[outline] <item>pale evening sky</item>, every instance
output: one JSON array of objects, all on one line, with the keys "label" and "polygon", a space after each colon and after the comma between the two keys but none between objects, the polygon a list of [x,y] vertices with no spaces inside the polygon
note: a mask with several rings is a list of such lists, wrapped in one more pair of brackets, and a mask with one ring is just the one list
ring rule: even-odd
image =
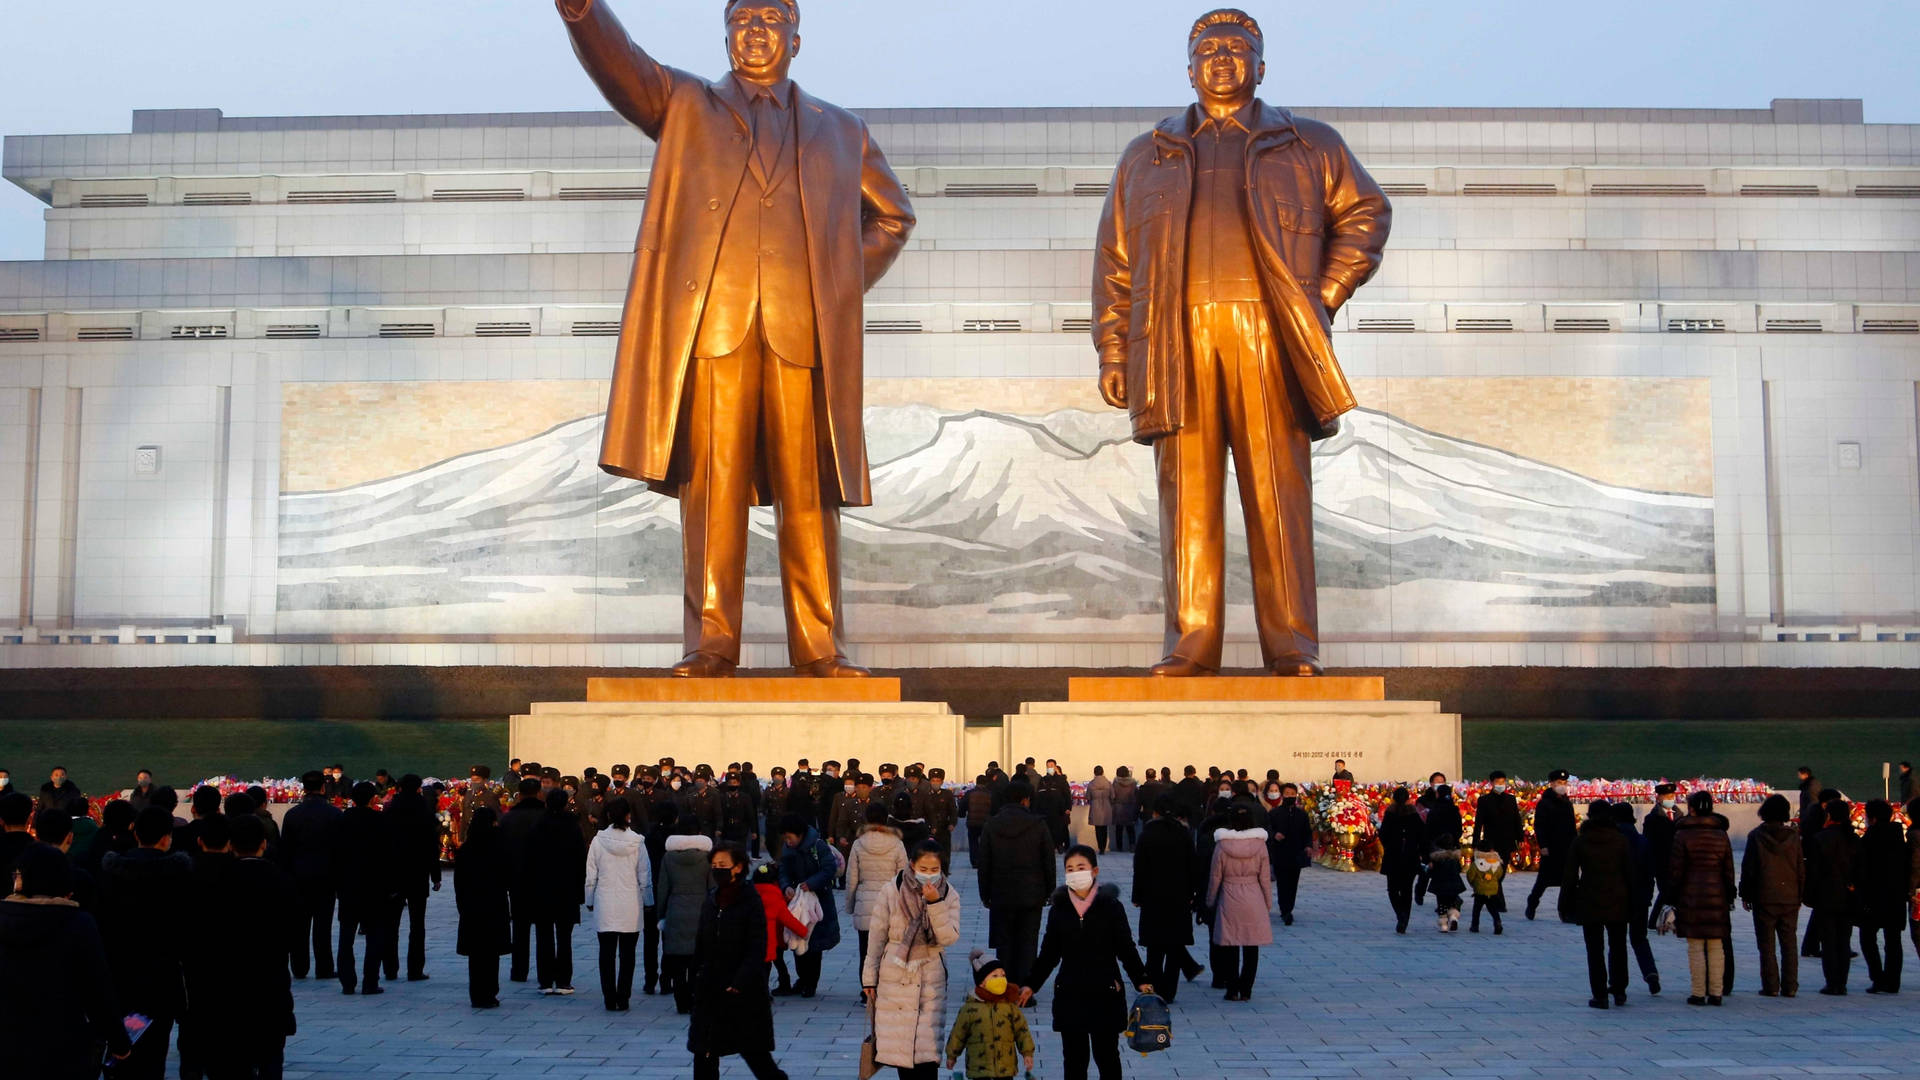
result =
[{"label": "pale evening sky", "polygon": [[[1920,122],[1920,85],[1908,62],[1920,32],[1920,5],[1908,0],[1872,0],[1831,8],[1781,0],[1623,0],[1601,5],[1484,0],[1459,3],[1298,4],[1254,0],[1243,5],[1264,24],[1269,69],[1263,97],[1295,105],[1480,106],[1764,107],[1772,97],[1861,97],[1868,122]],[[134,108],[216,107],[238,115],[548,111],[603,108],[600,97],[577,66],[550,0],[328,0],[323,4],[108,0],[89,4],[9,4],[0,21],[8,47],[0,72],[0,134],[126,132]],[[1173,105],[1187,99],[1183,45],[1190,20],[1213,4],[1139,0],[991,0],[938,4],[883,3],[878,0],[803,0],[803,49],[793,72],[812,92],[847,106]],[[664,61],[706,74],[724,69],[720,0],[610,0],[637,40]],[[42,249],[41,203],[7,183],[0,186],[0,259],[37,259]]]}]

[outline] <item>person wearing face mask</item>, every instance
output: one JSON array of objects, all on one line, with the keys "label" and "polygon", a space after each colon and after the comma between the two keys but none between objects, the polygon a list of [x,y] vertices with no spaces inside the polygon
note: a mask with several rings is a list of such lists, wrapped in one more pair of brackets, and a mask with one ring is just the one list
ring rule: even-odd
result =
[{"label": "person wearing face mask", "polygon": [[1284,925],[1293,925],[1299,880],[1302,869],[1311,863],[1308,851],[1312,831],[1310,820],[1300,804],[1297,785],[1286,783],[1280,786],[1281,803],[1267,813],[1266,827],[1271,839],[1269,856],[1275,879],[1276,901]]},{"label": "person wearing face mask", "polygon": [[135,783],[126,797],[137,813],[151,804],[154,781],[150,770],[143,768],[137,771]]},{"label": "person wearing face mask", "polygon": [[818,901],[822,915],[808,936],[807,951],[796,956],[794,992],[805,998],[812,998],[817,991],[824,953],[838,946],[841,936],[837,910],[832,894],[837,868],[833,849],[807,821],[791,812],[780,824],[783,849],[779,862],[780,881],[790,897],[800,892],[812,892]]},{"label": "person wearing face mask", "polygon": [[1669,859],[1677,823],[1683,814],[1677,806],[1677,786],[1671,783],[1659,783],[1655,789],[1656,804],[1646,814],[1642,826],[1649,850],[1648,855],[1656,892],[1652,903],[1650,919],[1658,919],[1663,911],[1670,903]]},{"label": "person wearing face mask", "polygon": [[966,1080],[1012,1080],[1024,1059],[1025,1071],[1033,1073],[1035,1044],[1018,1000],[1018,988],[1011,985],[1004,966],[994,955],[975,949],[970,956],[974,971],[974,991],[960,1009],[946,1044],[946,1068],[953,1069],[963,1051],[966,1055]]},{"label": "person wearing face mask", "polygon": [[1052,996],[1052,1029],[1060,1035],[1066,1080],[1086,1080],[1090,1063],[1097,1063],[1099,1080],[1120,1080],[1119,1033],[1126,1027],[1128,997],[1120,972],[1142,993],[1153,989],[1132,936],[1130,925],[1116,887],[1098,885],[1098,854],[1085,845],[1075,845],[1065,856],[1063,886],[1054,894],[1042,944],[1031,974],[1022,986],[1022,1001],[1029,1000],[1057,969],[1060,975]]},{"label": "person wearing face mask", "polygon": [[1063,852],[1070,842],[1070,821],[1073,799],[1070,783],[1056,760],[1048,759],[1045,770],[1036,787],[1032,808],[1045,821],[1055,850]]},{"label": "person wearing face mask", "polygon": [[821,775],[816,779],[815,816],[809,820],[817,829],[822,837],[832,840],[832,829],[839,800],[847,793],[845,785],[851,778],[843,778],[840,763],[836,761],[829,761],[823,764]]},{"label": "person wearing face mask", "polygon": [[1577,831],[1575,810],[1569,795],[1569,774],[1564,770],[1553,770],[1549,775],[1549,788],[1540,795],[1534,814],[1535,835],[1541,858],[1540,866],[1526,904],[1525,915],[1530,921],[1534,919],[1546,888],[1559,886]]},{"label": "person wearing face mask", "polygon": [[1085,787],[1087,803],[1087,824],[1093,828],[1095,833],[1095,847],[1099,854],[1107,854],[1109,832],[1113,819],[1113,782],[1106,777],[1103,766],[1096,765],[1093,769],[1093,775]]},{"label": "person wearing face mask", "polygon": [[1522,820],[1516,798],[1509,790],[1507,775],[1502,771],[1496,770],[1489,774],[1490,790],[1482,793],[1476,802],[1472,844],[1475,851],[1488,850],[1497,852],[1510,869],[1513,855],[1522,838]]},{"label": "person wearing face mask", "polygon": [[866,822],[869,805],[874,805],[872,776],[848,774],[840,797],[835,804],[834,819],[829,839],[840,852],[843,859],[849,859],[853,844]]},{"label": "person wearing face mask", "polygon": [[861,984],[871,1012],[876,1062],[896,1067],[901,1080],[936,1080],[941,1056],[940,1027],[945,1018],[947,971],[944,953],[960,936],[960,895],[945,879],[938,845],[927,840],[914,851],[911,865],[894,875],[869,915],[868,944],[861,966]]},{"label": "person wearing face mask", "polygon": [[771,1001],[767,987],[767,917],[757,889],[746,879],[748,859],[744,849],[727,843],[713,849],[709,865],[710,894],[703,901],[698,922],[692,1000],[687,1046],[694,1058],[694,1080],[718,1080],[721,1057],[740,1055],[756,1080],[787,1080],[773,1057],[775,1043]]},{"label": "person wearing face mask", "polygon": [[720,819],[720,838],[723,842],[740,845],[751,852],[758,844],[758,827],[754,801],[746,789],[741,774],[729,771],[719,797]]},{"label": "person wearing face mask", "polygon": [[661,920],[662,990],[673,994],[677,1011],[684,1016],[692,1009],[694,988],[692,971],[702,911],[708,893],[709,857],[714,849],[713,840],[700,832],[698,822],[690,817],[679,819],[674,826],[674,834],[665,840],[660,873],[654,885],[655,906]]},{"label": "person wearing face mask", "polygon": [[703,766],[695,773],[690,796],[686,796],[684,809],[692,814],[699,823],[703,833],[716,840],[721,838],[723,818],[721,794],[715,784],[711,770]]},{"label": "person wearing face mask", "polygon": [[924,786],[924,805],[923,816],[926,820],[930,838],[941,850],[942,873],[950,873],[953,831],[959,820],[959,806],[954,792],[945,786],[945,774],[944,769],[936,768],[929,771]]}]

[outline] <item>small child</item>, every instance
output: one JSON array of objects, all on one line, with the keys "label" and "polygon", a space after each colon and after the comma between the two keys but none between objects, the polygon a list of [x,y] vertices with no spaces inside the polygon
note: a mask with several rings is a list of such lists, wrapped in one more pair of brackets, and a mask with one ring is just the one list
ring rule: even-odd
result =
[{"label": "small child", "polygon": [[1010,993],[1005,967],[992,955],[976,949],[970,955],[976,988],[961,1008],[946,1044],[946,1067],[952,1070],[963,1049],[966,1053],[966,1075],[969,1080],[1010,1080],[1018,1073],[1019,1058],[1024,1058],[1024,1070],[1031,1075],[1034,1063],[1035,1044],[1023,1012]]},{"label": "small child", "polygon": [[1501,916],[1506,910],[1503,883],[1507,870],[1505,860],[1499,852],[1475,848],[1467,878],[1474,894],[1470,931],[1476,933],[1480,932],[1480,920],[1483,909],[1491,913],[1494,935],[1503,934]]},{"label": "small child", "polygon": [[787,996],[792,993],[791,977],[784,958],[784,939],[781,932],[784,928],[803,938],[809,935],[811,928],[792,915],[779,884],[775,866],[771,863],[763,863],[754,869],[749,878],[760,898],[766,917],[768,942],[767,959],[776,969],[779,980],[773,996]]},{"label": "small child", "polygon": [[1431,853],[1427,869],[1428,887],[1435,899],[1439,931],[1445,933],[1457,932],[1462,899],[1466,889],[1466,883],[1461,873],[1460,851],[1452,848],[1442,848]]}]

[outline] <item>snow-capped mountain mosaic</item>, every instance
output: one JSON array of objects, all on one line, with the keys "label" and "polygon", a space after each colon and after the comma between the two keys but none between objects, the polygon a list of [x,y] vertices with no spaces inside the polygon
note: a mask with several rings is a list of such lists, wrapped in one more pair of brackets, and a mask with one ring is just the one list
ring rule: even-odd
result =
[{"label": "snow-capped mountain mosaic", "polygon": [[[1694,629],[1710,620],[1714,586],[1712,498],[1611,486],[1552,465],[1415,427],[1381,411],[1349,413],[1342,434],[1315,446],[1315,522],[1323,633],[1603,632]],[[680,540],[676,502],[598,470],[601,415],[567,421],[537,436],[339,490],[280,496],[279,632],[288,633],[677,635],[680,623]],[[851,639],[968,635],[1158,634],[1161,622],[1160,552],[1151,449],[1130,442],[1125,414],[1068,409],[1032,417],[911,405],[866,410],[875,505],[845,512],[842,550]],[[771,511],[755,510],[749,569],[749,631],[781,630]],[[1244,530],[1229,479],[1229,557],[1236,604],[1247,603]]]}]

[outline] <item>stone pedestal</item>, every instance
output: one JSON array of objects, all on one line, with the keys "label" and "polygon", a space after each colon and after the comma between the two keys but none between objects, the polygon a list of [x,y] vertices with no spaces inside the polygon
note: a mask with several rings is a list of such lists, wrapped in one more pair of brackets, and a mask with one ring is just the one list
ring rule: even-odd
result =
[{"label": "stone pedestal", "polygon": [[1323,678],[1169,679],[1072,679],[1067,702],[1030,702],[1004,721],[1007,761],[1058,759],[1070,777],[1084,778],[1099,764],[1112,776],[1117,765],[1129,765],[1137,778],[1145,767],[1171,766],[1177,772],[1191,763],[1203,773],[1210,766],[1245,768],[1258,780],[1272,767],[1287,781],[1327,780],[1341,758],[1359,783],[1423,779],[1436,769],[1458,777],[1461,767],[1460,716],[1442,713],[1438,702],[1386,701],[1380,680]]},{"label": "stone pedestal", "polygon": [[963,764],[963,721],[942,702],[902,702],[896,679],[826,680],[787,678],[683,679],[591,679],[588,702],[536,702],[529,713],[510,718],[510,755],[577,774],[588,764],[604,770],[618,762],[637,767],[668,755],[684,765],[710,764],[718,771],[731,761],[750,760],[763,778],[775,764],[791,770],[798,758],[809,758],[817,770],[826,759],[860,758],[864,769],[872,773],[884,760],[903,764],[918,760],[958,778]]}]

